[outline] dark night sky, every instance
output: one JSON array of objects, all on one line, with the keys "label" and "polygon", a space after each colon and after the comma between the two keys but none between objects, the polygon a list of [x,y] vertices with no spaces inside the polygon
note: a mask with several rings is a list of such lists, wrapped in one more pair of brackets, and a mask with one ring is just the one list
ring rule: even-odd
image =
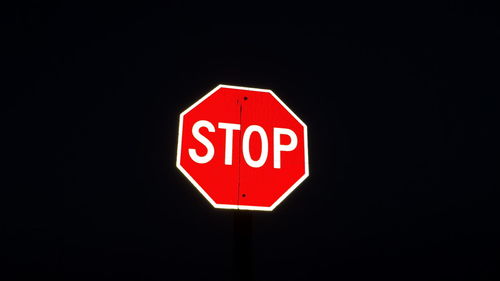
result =
[{"label": "dark night sky", "polygon": [[230,280],[233,276],[233,211],[214,209],[175,167],[178,114],[220,83],[271,89],[309,126],[310,177],[273,212],[255,212],[253,239],[255,280],[497,280],[500,276],[500,232],[498,220],[498,82],[499,18],[494,6],[381,4],[377,2],[320,6],[245,2],[240,4],[94,4],[72,1],[48,4],[43,1],[28,1],[6,8],[2,23],[2,84],[7,87],[2,96],[2,179],[2,233],[7,236],[0,251],[6,280]]}]

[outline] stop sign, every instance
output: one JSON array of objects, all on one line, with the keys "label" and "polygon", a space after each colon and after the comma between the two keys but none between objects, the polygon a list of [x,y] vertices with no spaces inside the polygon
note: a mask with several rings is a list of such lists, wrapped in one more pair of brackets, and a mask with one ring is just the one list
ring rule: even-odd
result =
[{"label": "stop sign", "polygon": [[180,114],[177,159],[177,167],[215,208],[261,210],[271,211],[291,193],[308,175],[307,127],[271,90],[223,85],[219,85]]}]

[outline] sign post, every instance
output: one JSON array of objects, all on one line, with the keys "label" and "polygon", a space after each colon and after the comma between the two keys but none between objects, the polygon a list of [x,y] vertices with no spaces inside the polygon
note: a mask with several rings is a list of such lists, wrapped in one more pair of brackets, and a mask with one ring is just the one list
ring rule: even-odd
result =
[{"label": "sign post", "polygon": [[233,244],[234,254],[233,264],[235,280],[248,281],[254,280],[253,247],[253,216],[251,211],[235,210],[234,213],[233,231],[234,235],[234,246]]},{"label": "sign post", "polygon": [[308,164],[307,127],[271,90],[226,85],[219,85],[180,114],[177,154],[177,167],[206,199],[216,208],[229,209],[236,209],[234,213],[234,267],[237,280],[254,280],[252,241],[253,231],[252,210],[272,211],[309,175]]}]

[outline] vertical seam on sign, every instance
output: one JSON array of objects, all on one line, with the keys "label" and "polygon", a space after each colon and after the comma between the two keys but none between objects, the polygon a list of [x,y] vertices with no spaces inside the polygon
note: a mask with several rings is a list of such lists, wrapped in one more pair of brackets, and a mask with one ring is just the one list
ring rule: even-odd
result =
[{"label": "vertical seam on sign", "polygon": [[238,179],[237,192],[238,190],[237,199],[237,206],[239,210],[240,200],[240,188],[241,168],[241,157],[242,137],[242,132],[243,128],[242,123],[242,107],[243,103],[241,99],[240,99],[239,105],[240,103],[239,114],[240,132],[239,136],[238,155]]}]

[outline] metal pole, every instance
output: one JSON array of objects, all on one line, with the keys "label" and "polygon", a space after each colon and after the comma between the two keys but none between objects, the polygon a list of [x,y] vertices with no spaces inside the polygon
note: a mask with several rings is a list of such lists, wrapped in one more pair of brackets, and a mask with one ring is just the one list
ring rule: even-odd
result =
[{"label": "metal pole", "polygon": [[234,268],[235,280],[246,281],[250,281],[254,280],[254,270],[252,244],[253,228],[253,220],[251,211],[236,210],[234,213]]}]

